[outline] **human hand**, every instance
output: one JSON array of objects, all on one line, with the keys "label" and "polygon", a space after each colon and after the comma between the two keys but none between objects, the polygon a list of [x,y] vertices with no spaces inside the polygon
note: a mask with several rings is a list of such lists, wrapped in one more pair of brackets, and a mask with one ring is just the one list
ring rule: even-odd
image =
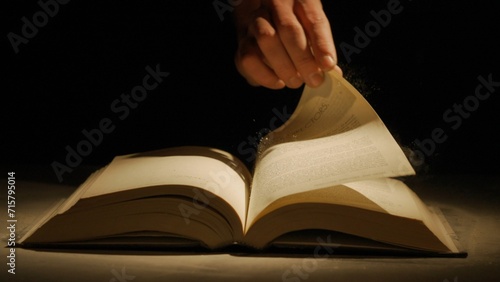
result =
[{"label": "human hand", "polygon": [[298,88],[305,82],[308,86],[317,87],[323,82],[324,72],[334,69],[342,74],[341,70],[337,65],[337,56],[329,22],[323,10],[321,0],[244,0],[235,7],[234,13],[238,39],[238,49],[235,56],[235,63],[239,72],[251,85],[262,86],[273,89],[280,89],[285,87]]}]

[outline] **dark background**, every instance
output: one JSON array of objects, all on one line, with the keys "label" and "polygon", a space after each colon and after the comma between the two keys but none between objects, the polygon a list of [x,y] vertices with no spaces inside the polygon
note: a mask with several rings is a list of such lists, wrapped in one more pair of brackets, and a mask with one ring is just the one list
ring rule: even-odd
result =
[{"label": "dark background", "polygon": [[[30,19],[42,8],[34,1],[9,1],[10,7],[1,10],[4,21],[2,109],[2,164],[8,172],[29,164],[35,164],[46,168],[47,177],[56,180],[50,166],[53,161],[64,163],[68,145],[74,148],[84,137],[80,131],[95,129],[103,118],[111,118],[116,126],[89,155],[83,158],[81,165],[104,165],[116,155],[182,145],[202,145],[220,148],[245,158],[238,146],[268,126],[276,108],[279,112],[286,106],[291,113],[299,98],[302,89],[271,90],[249,86],[237,72],[233,63],[236,41],[230,11],[225,12],[222,22],[211,1],[109,1],[105,3],[89,1],[72,1],[60,6],[57,14],[15,53],[7,36],[10,31],[21,36],[22,17]],[[486,78],[490,73],[495,81],[500,81],[497,9],[493,1],[440,3],[436,1],[401,0],[402,12],[392,16],[390,24],[380,30],[367,46],[347,60],[339,46],[343,42],[354,46],[355,26],[363,29],[373,18],[369,11],[385,9],[389,1],[322,1],[331,23],[340,63],[348,79],[364,94],[402,146],[415,149],[415,140],[428,139],[435,128],[442,128],[449,138],[424,159],[423,173],[496,173],[500,172],[498,138],[499,120],[498,116],[500,87],[486,100],[454,131],[443,118],[443,113],[474,93],[480,75]],[[110,109],[111,102],[141,83],[148,66],[157,66],[170,75],[122,121]]]}]

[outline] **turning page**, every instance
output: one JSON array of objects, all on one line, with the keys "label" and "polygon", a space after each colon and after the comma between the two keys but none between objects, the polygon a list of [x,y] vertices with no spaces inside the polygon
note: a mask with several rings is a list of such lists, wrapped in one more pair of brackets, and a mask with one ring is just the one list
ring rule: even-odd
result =
[{"label": "turning page", "polygon": [[281,127],[272,132],[262,140],[255,169],[247,221],[247,229],[259,213],[272,202],[284,196],[316,189],[329,187],[348,182],[384,177],[391,177],[416,174],[414,170],[401,149],[377,114],[361,94],[340,75],[333,71],[326,74],[324,83],[319,88],[310,88],[306,86],[296,109],[290,119]]}]

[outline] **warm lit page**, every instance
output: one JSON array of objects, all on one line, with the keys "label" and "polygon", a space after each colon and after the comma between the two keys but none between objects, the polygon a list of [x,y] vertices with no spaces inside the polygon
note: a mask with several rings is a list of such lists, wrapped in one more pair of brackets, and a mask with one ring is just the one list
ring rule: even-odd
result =
[{"label": "warm lit page", "polygon": [[457,248],[437,216],[433,215],[429,209],[414,192],[399,180],[386,178],[347,183],[344,185],[360,193],[391,214],[398,216],[421,220],[431,231],[435,236],[453,252],[458,252]]},{"label": "warm lit page", "polygon": [[[236,172],[236,165],[231,166],[230,155],[217,150],[211,152],[197,151],[206,155],[190,155],[180,149],[165,153],[139,154],[120,157],[115,158],[83,194],[82,198],[92,197],[121,191],[151,186],[181,185],[201,188],[218,195],[233,207],[242,222],[245,220],[248,188],[240,173]],[[187,148],[187,150],[209,150],[198,148]],[[214,156],[220,159],[213,158]]]},{"label": "warm lit page", "polygon": [[377,115],[371,107],[356,89],[336,73],[333,72],[326,75],[324,83],[319,88],[313,88],[305,87],[300,100],[293,114],[286,123],[269,134],[259,143],[259,152],[261,153],[271,146],[286,142],[306,140],[321,137],[329,136],[348,131],[361,125],[373,121],[377,121],[382,123]]},{"label": "warm lit page", "polygon": [[419,220],[423,220],[423,214],[425,211],[420,210],[415,201],[418,199],[412,191],[402,182],[398,180],[389,178],[380,178],[376,179],[372,179],[347,183],[344,185],[361,194],[379,206],[390,214]]},{"label": "warm lit page", "polygon": [[330,72],[322,86],[314,89],[306,87],[296,110],[288,122],[267,137],[262,144],[255,172],[249,209],[248,223],[252,222],[256,215],[273,201],[284,196],[354,181],[375,178],[408,175],[415,173],[403,152],[374,110],[356,89],[338,74]]}]

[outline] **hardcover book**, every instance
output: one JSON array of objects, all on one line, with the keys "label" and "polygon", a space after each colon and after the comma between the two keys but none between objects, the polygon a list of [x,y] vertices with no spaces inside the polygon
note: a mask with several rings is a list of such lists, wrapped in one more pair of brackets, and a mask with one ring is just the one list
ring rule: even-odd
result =
[{"label": "hardcover book", "polygon": [[454,255],[463,253],[446,221],[437,211],[429,208],[400,178],[416,174],[401,148],[377,114],[361,94],[347,80],[333,71],[325,75],[325,82],[318,89],[305,86],[300,100],[292,116],[282,126],[271,132],[260,141],[257,158],[252,168],[247,167],[236,156],[216,148],[185,146],[117,156],[109,164],[93,173],[72,195],[43,217],[20,241],[23,247],[126,246],[183,246],[200,245],[212,251],[239,244],[259,251],[271,247],[310,246],[319,243],[312,239],[322,234],[335,234],[345,247],[404,250],[434,254]]}]

